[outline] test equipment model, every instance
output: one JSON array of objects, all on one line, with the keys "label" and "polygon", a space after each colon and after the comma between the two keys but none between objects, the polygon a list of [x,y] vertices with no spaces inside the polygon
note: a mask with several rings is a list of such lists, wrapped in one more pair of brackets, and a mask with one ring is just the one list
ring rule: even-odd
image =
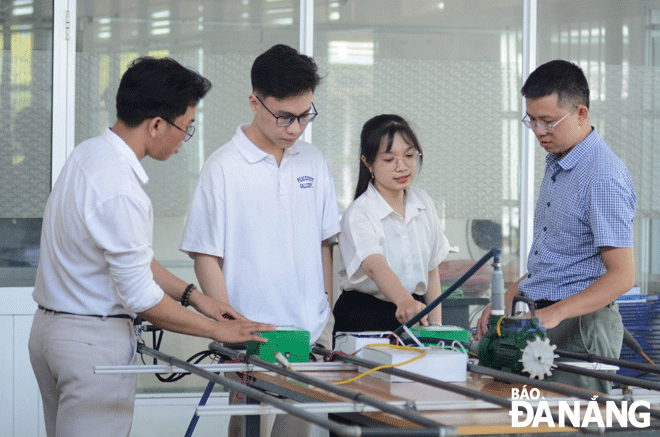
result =
[{"label": "test equipment model", "polygon": [[[526,386],[541,390],[562,402],[577,402],[590,408],[595,401],[601,411],[613,407],[623,410],[626,402],[639,396],[649,396],[654,407],[660,400],[660,382],[572,366],[555,358],[569,359],[615,365],[654,375],[660,375],[660,366],[563,351],[551,345],[530,302],[530,315],[504,315],[503,280],[499,260],[499,250],[493,249],[421,312],[394,332],[398,340],[407,336],[418,340],[417,347],[399,346],[403,350],[412,350],[414,356],[431,355],[434,347],[423,344],[417,337],[428,343],[462,344],[478,354],[479,363],[456,351],[462,361],[458,378],[444,378],[432,373],[428,375],[395,364],[401,357],[391,352],[392,344],[373,345],[372,350],[384,355],[384,359],[373,353],[367,357],[314,347],[311,352],[324,357],[323,363],[309,363],[309,332],[290,326],[280,326],[276,331],[260,333],[268,339],[267,343],[245,343],[245,352],[214,342],[203,353],[225,362],[204,368],[195,355],[187,362],[146,347],[143,341],[138,342],[138,352],[168,364],[152,366],[155,373],[189,372],[210,381],[185,435],[190,437],[201,414],[246,415],[246,436],[259,431],[259,415],[285,412],[342,436],[443,436],[497,434],[494,426],[465,423],[477,410],[479,415],[503,415],[508,422],[513,408],[512,398],[495,390],[483,390],[484,385]],[[437,327],[414,327],[418,322],[446,298],[493,256],[492,307],[488,331],[479,342],[467,342],[463,330]],[[551,372],[571,372],[617,383],[629,393],[622,399],[544,380]],[[215,383],[248,397],[247,405],[223,406],[217,410],[205,405]],[[653,407],[641,407],[636,411],[650,416],[648,432],[634,435],[655,436],[660,429],[660,410]],[[375,390],[370,397],[360,389],[377,383],[363,379],[355,386],[347,385],[363,376],[377,376],[379,384],[389,384],[386,390]],[[564,428],[573,435],[580,432],[603,432],[606,428],[596,423],[581,423],[577,431]],[[456,395],[465,396],[465,407],[440,405],[443,398]],[[418,399],[425,386],[443,391],[432,402]],[[410,393],[407,401],[387,401],[384,395],[397,390]],[[222,372],[242,372],[244,384],[222,377]],[[437,417],[449,418],[448,411],[461,411],[459,420],[444,424]],[[134,371],[132,367],[106,369],[96,366],[95,373]],[[346,336],[344,341],[354,341],[357,347],[374,339]],[[339,372],[350,372],[348,380],[335,381]],[[318,413],[339,414],[345,423]],[[418,385],[391,384],[399,380],[413,382]],[[647,393],[636,391],[633,395],[633,387],[651,391]],[[540,406],[531,405],[532,413],[540,411]],[[518,433],[518,429],[508,428],[507,434]],[[557,421],[557,413],[547,412]],[[547,428],[545,435],[557,430]],[[420,358],[412,363],[426,363]],[[469,373],[465,382],[463,370]],[[382,365],[389,360],[393,365]]]}]

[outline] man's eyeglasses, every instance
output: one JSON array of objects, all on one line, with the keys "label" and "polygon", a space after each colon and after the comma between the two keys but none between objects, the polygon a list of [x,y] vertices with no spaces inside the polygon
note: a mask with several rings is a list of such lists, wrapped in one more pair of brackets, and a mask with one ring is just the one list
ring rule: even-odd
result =
[{"label": "man's eyeglasses", "polygon": [[405,153],[403,157],[399,157],[391,153],[384,153],[377,157],[376,162],[380,163],[383,167],[385,169],[389,171],[393,171],[397,166],[399,160],[402,160],[406,167],[410,169],[415,168],[420,160],[422,155],[423,154],[416,150],[410,150]]},{"label": "man's eyeglasses", "polygon": [[563,117],[557,121],[551,124],[546,123],[538,121],[532,121],[528,118],[530,114],[528,114],[521,120],[525,125],[532,130],[538,128],[541,132],[546,133],[552,133],[557,125],[575,111],[578,108],[574,108],[573,110],[568,113]]},{"label": "man's eyeglasses", "polygon": [[181,128],[169,120],[163,119],[164,120],[169,124],[172,126],[185,133],[185,137],[183,141],[186,142],[192,137],[195,131],[195,126],[191,125],[186,129],[185,130]]},{"label": "man's eyeglasses", "polygon": [[304,125],[312,122],[316,117],[318,113],[313,103],[311,105],[311,111],[297,116],[292,115],[284,116],[278,116],[273,113],[255,93],[255,96],[263,106],[276,120],[276,125],[282,127],[286,127],[291,125],[296,119],[300,125]]}]

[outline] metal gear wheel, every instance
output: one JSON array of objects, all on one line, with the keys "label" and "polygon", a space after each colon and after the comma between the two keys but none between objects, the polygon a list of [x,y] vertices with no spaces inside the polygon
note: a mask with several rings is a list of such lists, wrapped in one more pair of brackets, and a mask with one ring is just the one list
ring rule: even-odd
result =
[{"label": "metal gear wheel", "polygon": [[556,367],[553,360],[559,356],[553,353],[557,345],[551,345],[548,337],[543,340],[536,336],[534,341],[527,340],[527,345],[522,351],[522,358],[518,361],[523,364],[523,372],[528,372],[531,378],[537,378],[542,381],[545,376],[552,376],[551,368]]}]

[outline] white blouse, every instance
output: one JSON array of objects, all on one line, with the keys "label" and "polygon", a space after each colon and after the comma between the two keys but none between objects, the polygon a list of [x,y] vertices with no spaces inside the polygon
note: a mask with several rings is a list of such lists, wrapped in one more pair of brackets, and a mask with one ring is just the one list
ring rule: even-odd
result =
[{"label": "white blouse", "polygon": [[428,273],[439,265],[449,252],[449,244],[442,228],[432,200],[427,193],[417,187],[409,187],[406,191],[404,216],[396,213],[370,182],[366,191],[351,203],[341,218],[341,231],[338,238],[342,259],[339,271],[341,290],[356,290],[373,295],[382,300],[389,300],[379,290],[374,281],[368,277],[361,267],[361,263],[371,254],[384,254],[389,266],[409,292],[421,295],[426,294],[428,283]]}]

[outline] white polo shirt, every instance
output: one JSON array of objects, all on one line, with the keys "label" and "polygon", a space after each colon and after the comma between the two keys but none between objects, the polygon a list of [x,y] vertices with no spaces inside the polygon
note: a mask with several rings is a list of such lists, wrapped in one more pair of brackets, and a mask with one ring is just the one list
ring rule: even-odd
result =
[{"label": "white polo shirt", "polygon": [[76,147],[66,162],[49,197],[44,213],[39,263],[33,297],[38,304],[53,310],[88,315],[132,314],[146,310],[159,303],[165,293],[155,282],[150,268],[152,259],[153,212],[151,202],[141,186],[148,178],[136,155],[123,140],[108,128],[102,135],[85,141]]},{"label": "white polo shirt", "polygon": [[339,270],[341,290],[357,290],[387,301],[387,297],[380,292],[376,284],[361,268],[361,264],[369,255],[376,254],[384,255],[389,266],[409,292],[421,295],[426,293],[428,285],[428,273],[439,265],[449,252],[449,243],[441,227],[439,219],[432,200],[427,193],[417,187],[410,187],[406,190],[405,203],[405,213],[403,217],[394,210],[374,187],[370,182],[367,190],[351,203],[343,215],[341,221],[341,231],[338,237],[343,262]]},{"label": "white polo shirt", "polygon": [[262,151],[245,136],[244,130],[248,125],[238,126],[233,139],[212,154],[202,170],[193,198],[180,249],[188,254],[201,253],[220,257],[230,302],[235,309],[252,320],[280,325],[293,325],[309,331],[312,343],[319,337],[329,317],[330,310],[324,288],[321,252],[321,242],[339,232],[337,204],[332,176],[320,150],[308,143],[299,140],[285,152],[279,167],[273,156]]}]

